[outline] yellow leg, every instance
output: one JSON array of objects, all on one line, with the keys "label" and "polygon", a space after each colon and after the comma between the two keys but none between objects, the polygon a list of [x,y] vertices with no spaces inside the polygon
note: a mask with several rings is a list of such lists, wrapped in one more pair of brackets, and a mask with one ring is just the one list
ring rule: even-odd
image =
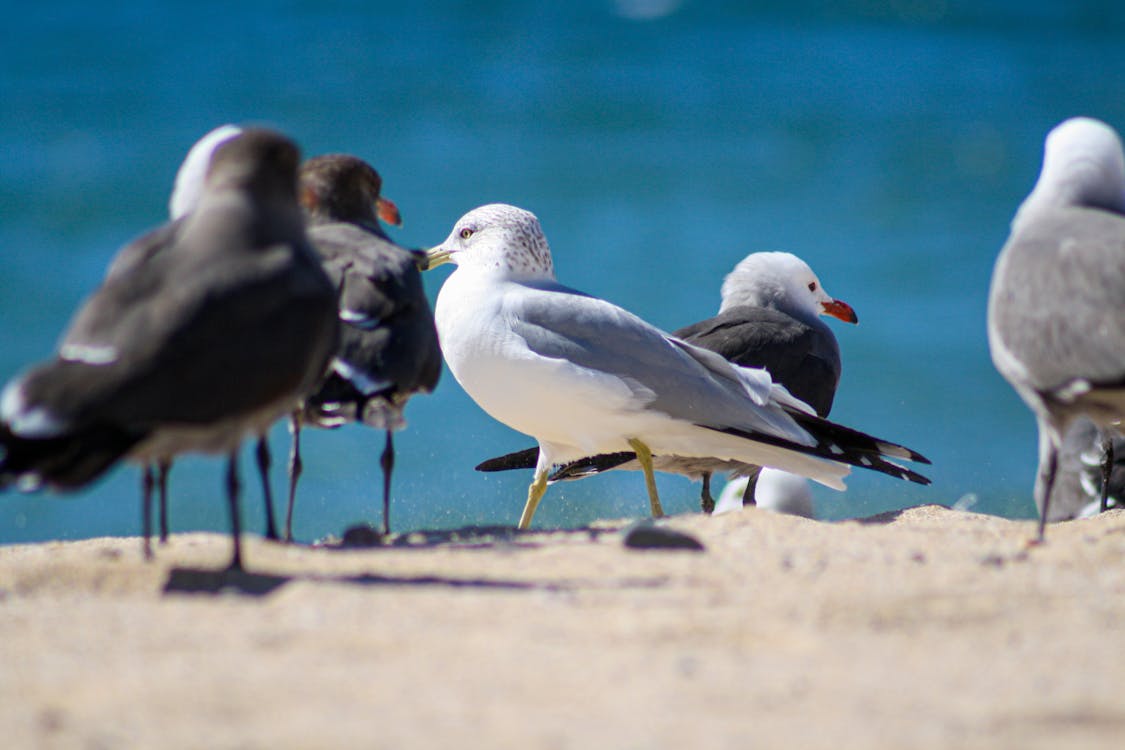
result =
[{"label": "yellow leg", "polygon": [[632,438],[627,441],[635,452],[644,472],[646,484],[649,496],[652,516],[656,518],[664,517],[664,513],[659,500],[654,474],[651,450],[640,439]]},{"label": "yellow leg", "polygon": [[537,470],[533,481],[529,488],[527,500],[518,525],[519,529],[525,529],[529,528],[532,518],[541,499],[545,493],[547,486],[547,479],[550,467],[549,466],[541,470]]}]

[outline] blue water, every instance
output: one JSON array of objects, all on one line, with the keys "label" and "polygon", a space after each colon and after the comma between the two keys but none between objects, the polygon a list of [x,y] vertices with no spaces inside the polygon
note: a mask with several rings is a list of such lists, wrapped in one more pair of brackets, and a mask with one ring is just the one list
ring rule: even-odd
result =
[{"label": "blue water", "polygon": [[[74,309],[120,245],[163,218],[172,177],[187,148],[211,127],[227,121],[269,123],[295,136],[308,154],[348,150],[373,162],[406,221],[395,237],[410,246],[437,243],[462,213],[485,202],[512,202],[537,212],[551,241],[560,278],[671,329],[714,314],[722,277],[744,254],[761,249],[788,249],[809,261],[830,293],[854,305],[860,326],[835,325],[845,364],[833,418],[916,448],[934,460],[928,489],[856,471],[846,494],[816,491],[823,514],[833,519],[975,494],[978,510],[1030,518],[1035,422],[990,364],[985,333],[986,286],[1011,216],[1035,180],[1045,131],[1065,117],[1087,113],[1125,128],[1125,6],[1117,2],[971,2],[967,0],[729,3],[624,0],[561,3],[317,2],[257,3],[47,3],[9,7],[0,37],[0,380],[47,356]],[[471,470],[479,460],[530,444],[480,411],[446,372],[436,394],[411,401],[408,430],[399,434],[393,521],[398,529],[516,521],[529,475],[485,476]],[[381,434],[354,427],[308,434],[296,522],[301,539],[315,538],[361,519],[378,520]],[[0,496],[0,542],[138,533],[138,472],[123,466],[95,486],[68,497]],[[550,489],[536,520],[543,525],[584,523],[601,516],[643,515],[648,505],[639,474],[621,474]],[[177,464],[171,478],[174,529],[226,529],[220,460],[194,457]],[[697,508],[697,487],[678,477],[659,478],[666,509],[679,513]],[[260,528],[260,495],[248,455],[243,460],[248,524]],[[275,492],[281,497],[287,434],[280,427],[273,433]],[[449,272],[442,268],[425,279],[432,300]]]}]

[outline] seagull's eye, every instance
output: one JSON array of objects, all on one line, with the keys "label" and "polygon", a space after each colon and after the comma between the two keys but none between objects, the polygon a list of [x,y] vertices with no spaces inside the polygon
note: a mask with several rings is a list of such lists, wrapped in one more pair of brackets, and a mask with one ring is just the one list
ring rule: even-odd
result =
[{"label": "seagull's eye", "polygon": [[808,284],[808,288],[810,292],[815,292],[817,288],[817,285],[815,281]]},{"label": "seagull's eye", "polygon": [[460,230],[460,235],[461,239],[468,239],[474,233],[473,229],[467,227]]}]

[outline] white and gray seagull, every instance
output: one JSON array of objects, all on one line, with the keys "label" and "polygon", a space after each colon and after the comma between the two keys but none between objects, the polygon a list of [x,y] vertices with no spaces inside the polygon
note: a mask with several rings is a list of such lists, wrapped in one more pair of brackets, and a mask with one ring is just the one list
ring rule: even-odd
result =
[{"label": "white and gray seagull", "polygon": [[[818,416],[828,417],[841,373],[840,348],[830,327],[820,317],[826,315],[854,324],[859,319],[850,305],[827,294],[820,280],[805,261],[787,252],[757,252],[746,255],[724,279],[718,315],[674,331],[672,336],[716,353],[736,365],[765,368],[773,380],[814,409]],[[716,504],[710,493],[710,479],[713,471],[748,477],[740,496],[746,504],[754,504],[759,467],[720,459],[654,455],[655,470],[683,474],[702,481],[701,502],[703,512],[711,512]],[[610,469],[641,469],[633,452],[588,457],[555,469],[549,481],[585,478]],[[477,468],[483,472],[535,467],[539,448],[531,448],[482,462]]]},{"label": "white and gray seagull", "polygon": [[245,436],[260,434],[280,417],[290,413],[320,379],[334,351],[337,337],[336,295],[307,238],[296,194],[299,153],[293,141],[274,131],[255,128],[220,146],[211,160],[197,208],[179,221],[161,227],[137,240],[141,249],[121,254],[148,259],[110,274],[77,312],[54,357],[10,381],[0,395],[0,486],[73,490],[91,482],[124,457],[146,465],[187,451],[228,455],[227,489],[233,547],[230,569],[241,569],[238,448]]},{"label": "white and gray seagull", "polygon": [[734,366],[718,355],[669,336],[620,307],[557,283],[549,247],[535,215],[510,205],[492,204],[473,210],[459,220],[446,240],[428,253],[431,267],[450,261],[458,266],[439,292],[435,317],[447,364],[462,387],[492,417],[539,440],[539,457],[519,526],[527,528],[544,493],[550,466],[601,453],[633,451],[644,471],[653,516],[663,515],[653,475],[654,453],[694,458],[716,458],[779,468],[841,490],[851,463],[924,484],[929,480],[887,459],[926,460],[916,452],[818,418],[812,409],[773,382],[765,370]]},{"label": "white and gray seagull", "polygon": [[[1085,416],[1109,437],[1120,432],[1125,410],[1125,158],[1120,137],[1108,124],[1089,118],[1072,118],[1055,127],[1046,137],[1042,168],[1034,188],[1019,208],[993,271],[988,308],[988,329],[992,361],[1037,417],[1039,436],[1039,461],[1033,495],[1040,515],[1039,540],[1043,538],[1059,464],[1059,450],[1072,423]],[[1108,471],[1112,456],[1103,459]]]}]

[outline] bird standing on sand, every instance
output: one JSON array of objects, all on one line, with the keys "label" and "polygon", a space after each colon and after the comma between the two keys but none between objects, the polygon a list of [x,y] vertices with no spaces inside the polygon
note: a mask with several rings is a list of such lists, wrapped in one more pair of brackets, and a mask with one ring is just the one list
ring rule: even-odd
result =
[{"label": "bird standing on sand", "polygon": [[[1125,157],[1119,135],[1105,123],[1087,118],[1072,118],[1055,127],[1046,138],[1042,168],[1033,191],[1020,206],[993,271],[988,308],[989,343],[994,364],[1035,414],[1039,433],[1039,461],[1033,496],[1040,514],[1039,539],[1043,539],[1064,436],[1075,419],[1085,417],[1109,434],[1120,433],[1125,410]],[[1112,464],[1112,443],[1106,439],[1105,474]]]},{"label": "bird standing on sand", "polygon": [[332,428],[353,421],[386,431],[386,442],[380,461],[383,474],[383,534],[390,533],[390,489],[394,458],[393,432],[404,427],[403,408],[412,394],[433,392],[440,374],[441,356],[433,316],[422,285],[418,264],[425,264],[425,253],[408,251],[394,244],[380,226],[379,219],[396,226],[402,223],[396,205],[381,195],[381,178],[373,168],[361,159],[339,153],[310,158],[300,169],[300,200],[307,218],[311,240],[333,285],[339,290],[340,341],[324,383],[305,401],[303,410],[292,420],[293,442],[290,466],[290,493],[285,528],[285,539],[292,539],[292,519],[297,481],[302,469],[298,441],[302,424]]},{"label": "bird standing on sand", "polygon": [[298,149],[291,140],[270,130],[253,129],[219,147],[211,162],[198,206],[181,221],[161,227],[137,241],[156,247],[147,261],[108,277],[78,311],[53,358],[9,382],[0,396],[0,484],[18,483],[25,488],[77,489],[98,477],[124,456],[144,464],[188,451],[228,455],[227,489],[233,547],[230,569],[241,569],[237,450],[244,436],[260,433],[281,416],[290,413],[321,377],[336,345],[335,292],[307,239],[296,195]]},{"label": "bird standing on sand", "polygon": [[[192,146],[177,172],[169,202],[170,228],[198,206],[212,156],[218,147],[241,134],[243,128],[226,123],[210,131]],[[146,557],[151,557],[149,538],[151,534],[151,498],[155,486],[159,499],[159,536],[161,542],[166,542],[169,534],[168,519],[168,479],[172,463],[172,456],[158,456],[153,463],[147,464],[142,468],[142,532]],[[266,434],[258,435],[256,460],[263,489],[263,500],[265,511],[265,539],[279,539],[273,510],[272,495],[268,473],[271,461]],[[150,259],[154,253],[169,245],[165,241],[151,242],[134,242],[122,249],[111,262],[106,274],[107,278],[121,274]]]},{"label": "bird standing on sand", "polygon": [[493,204],[473,210],[458,221],[447,239],[428,253],[431,267],[450,261],[458,266],[439,292],[435,315],[444,353],[453,375],[478,404],[496,419],[539,440],[539,458],[519,526],[526,529],[546,489],[549,467],[591,455],[631,450],[643,466],[653,516],[663,515],[653,476],[652,456],[662,454],[731,460],[780,468],[840,489],[852,463],[923,484],[929,480],[884,458],[925,461],[915,452],[824,420],[770,379],[764,370],[737,367],[711,352],[674,339],[619,307],[557,283],[549,248],[535,215],[512,206]]},{"label": "bird standing on sand", "polygon": [[[717,353],[734,364],[767,369],[774,381],[784,386],[791,394],[812,407],[818,416],[826,417],[831,408],[841,371],[839,346],[830,328],[819,317],[827,314],[849,323],[857,323],[857,316],[851,306],[828,295],[810,267],[797,256],[782,252],[757,252],[746,256],[723,281],[719,314],[675,331],[672,336]],[[759,467],[733,461],[654,455],[654,469],[702,479],[701,502],[703,512],[711,512],[716,504],[709,491],[712,472],[731,472],[737,476],[749,476],[743,495],[744,502],[752,505]],[[584,478],[611,469],[641,469],[634,453],[628,452],[587,457],[556,469],[549,481]],[[535,467],[538,451],[537,447],[485,461],[476,468],[485,471]]]}]

